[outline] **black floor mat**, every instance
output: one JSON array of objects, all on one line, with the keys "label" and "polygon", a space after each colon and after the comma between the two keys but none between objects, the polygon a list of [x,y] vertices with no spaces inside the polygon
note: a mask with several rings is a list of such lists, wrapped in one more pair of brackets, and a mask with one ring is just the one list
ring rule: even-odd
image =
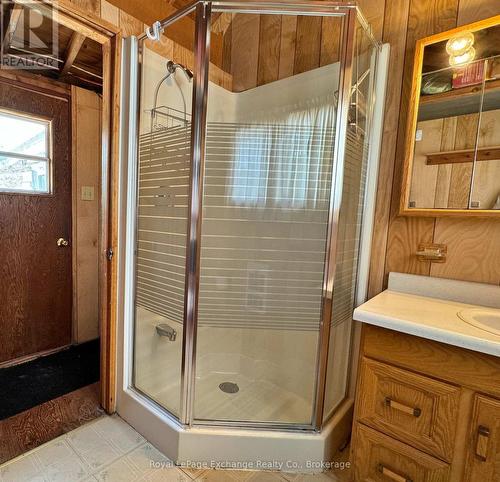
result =
[{"label": "black floor mat", "polygon": [[99,339],[73,346],[60,352],[39,358],[16,366],[0,369],[0,385],[1,389],[0,402],[0,420],[7,418],[48,401],[98,381],[100,376],[99,369]]}]

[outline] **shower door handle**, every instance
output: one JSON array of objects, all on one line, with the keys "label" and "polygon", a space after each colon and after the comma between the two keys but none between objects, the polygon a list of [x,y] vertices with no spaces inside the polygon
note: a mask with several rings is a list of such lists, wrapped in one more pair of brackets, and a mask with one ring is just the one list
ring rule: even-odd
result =
[{"label": "shower door handle", "polygon": [[168,338],[171,341],[175,341],[177,333],[176,330],[169,325],[164,323],[163,323],[156,325],[156,331],[159,336]]}]

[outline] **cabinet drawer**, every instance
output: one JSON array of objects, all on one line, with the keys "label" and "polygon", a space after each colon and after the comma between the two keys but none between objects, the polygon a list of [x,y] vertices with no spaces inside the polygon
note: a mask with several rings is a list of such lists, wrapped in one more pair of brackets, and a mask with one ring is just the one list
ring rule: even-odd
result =
[{"label": "cabinet drawer", "polygon": [[359,482],[444,482],[449,480],[450,472],[450,466],[442,461],[428,455],[365,426],[358,423],[355,429],[355,450],[353,455],[354,481]]},{"label": "cabinet drawer", "polygon": [[442,459],[451,462],[453,456],[456,428],[458,418],[461,389],[447,384],[363,357],[357,400],[357,421],[361,422]]}]

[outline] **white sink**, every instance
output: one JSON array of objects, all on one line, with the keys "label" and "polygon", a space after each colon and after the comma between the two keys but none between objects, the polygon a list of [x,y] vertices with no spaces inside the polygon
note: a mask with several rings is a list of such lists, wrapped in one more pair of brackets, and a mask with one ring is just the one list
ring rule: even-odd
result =
[{"label": "white sink", "polygon": [[466,309],[459,312],[457,314],[462,320],[478,328],[493,334],[500,335],[500,310],[491,308],[469,308],[471,309]]}]

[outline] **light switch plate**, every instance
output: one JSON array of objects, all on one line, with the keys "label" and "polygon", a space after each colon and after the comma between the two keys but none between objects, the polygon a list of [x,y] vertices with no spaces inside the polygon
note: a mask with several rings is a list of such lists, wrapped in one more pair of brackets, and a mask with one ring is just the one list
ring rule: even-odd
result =
[{"label": "light switch plate", "polygon": [[95,199],[94,190],[94,186],[82,186],[81,189],[81,199],[85,201],[92,201]]}]

